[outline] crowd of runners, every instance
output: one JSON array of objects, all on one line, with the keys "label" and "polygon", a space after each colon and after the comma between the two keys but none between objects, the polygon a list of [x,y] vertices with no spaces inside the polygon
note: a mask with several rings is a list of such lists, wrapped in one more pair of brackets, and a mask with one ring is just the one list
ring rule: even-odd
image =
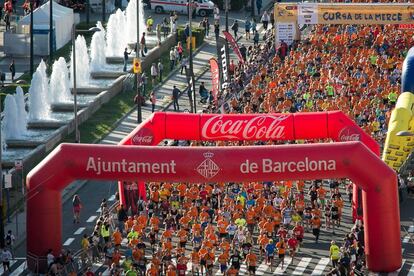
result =
[{"label": "crowd of runners", "polygon": [[[104,201],[101,207],[101,215],[91,236],[86,234],[82,240],[83,260],[103,260],[110,270],[111,275],[214,275],[218,271],[213,269],[218,263],[220,272],[228,276],[237,275],[241,267],[245,265],[248,275],[255,275],[258,264],[264,260],[271,268],[284,264],[285,255],[291,257],[294,262],[305,236],[310,237],[317,243],[321,233],[334,232],[340,227],[344,205],[352,196],[352,184],[346,180],[304,181],[228,183],[148,183],[148,201],[140,200],[134,213],[122,206],[117,207],[117,215],[112,217]],[[340,110],[346,113],[381,144],[385,138],[387,123],[400,91],[400,78],[403,59],[414,39],[412,30],[399,31],[398,26],[316,26],[300,41],[289,46],[285,43],[275,48],[272,28],[267,32],[264,42],[245,48],[242,44],[242,54],[246,61],[244,65],[234,63],[229,87],[219,96],[220,108],[211,104],[204,112],[255,113],[271,113]],[[332,241],[328,254],[332,262],[331,275],[362,275],[364,263],[364,235],[362,223],[358,221],[342,242]],[[213,145],[232,145],[225,142],[219,142]],[[191,145],[204,146],[199,141]],[[86,275],[94,275],[89,269]]]}]

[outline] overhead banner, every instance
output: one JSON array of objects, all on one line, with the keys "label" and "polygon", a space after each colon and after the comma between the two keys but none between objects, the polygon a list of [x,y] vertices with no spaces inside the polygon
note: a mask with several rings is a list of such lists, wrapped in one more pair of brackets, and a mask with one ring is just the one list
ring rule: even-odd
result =
[{"label": "overhead banner", "polygon": [[212,92],[215,102],[217,102],[217,97],[218,95],[220,82],[219,67],[217,60],[215,58],[211,58],[209,62],[210,64],[210,68],[212,83]]},{"label": "overhead banner", "polygon": [[293,42],[296,36],[296,24],[294,23],[281,23],[277,22],[276,25],[276,45],[280,45],[282,41],[289,45],[291,45]]},{"label": "overhead banner", "polygon": [[275,20],[276,22],[285,23],[293,23],[297,22],[298,14],[298,4],[290,3],[276,3],[274,9],[274,14]]},{"label": "overhead banner", "polygon": [[223,33],[226,39],[230,44],[234,53],[235,53],[238,58],[239,62],[244,63],[244,60],[240,52],[239,46],[238,46],[237,42],[229,32],[225,31],[223,31]]},{"label": "overhead banner", "polygon": [[335,4],[301,3],[298,6],[298,23],[301,24],[369,24],[410,24],[414,23],[414,4],[409,3],[383,4],[376,3],[372,4],[367,3],[361,4]]}]

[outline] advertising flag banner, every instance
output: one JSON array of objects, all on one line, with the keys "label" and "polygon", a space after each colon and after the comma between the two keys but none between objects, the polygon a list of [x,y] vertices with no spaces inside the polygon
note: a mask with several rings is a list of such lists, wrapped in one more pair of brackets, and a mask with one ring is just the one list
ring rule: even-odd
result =
[{"label": "advertising flag banner", "polygon": [[233,50],[233,51],[237,56],[239,60],[239,62],[244,63],[244,60],[240,52],[239,47],[236,40],[233,37],[229,32],[225,31],[223,31],[223,33],[226,39],[230,44]]},{"label": "advertising flag banner", "polygon": [[217,99],[219,88],[220,83],[219,67],[217,60],[215,58],[211,58],[209,62],[210,64],[210,68],[212,79],[212,92],[215,102],[217,102]]}]

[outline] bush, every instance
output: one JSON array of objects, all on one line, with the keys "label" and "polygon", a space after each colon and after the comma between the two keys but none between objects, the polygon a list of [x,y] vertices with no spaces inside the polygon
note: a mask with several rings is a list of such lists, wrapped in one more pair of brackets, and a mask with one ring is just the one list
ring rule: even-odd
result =
[{"label": "bush", "polygon": [[230,3],[231,6],[231,10],[236,11],[237,11],[241,10],[244,6],[244,1],[238,0],[231,0]]},{"label": "bush", "polygon": [[[204,29],[196,27],[193,27],[192,30],[192,37],[193,35],[196,39],[196,47],[198,47],[203,43],[205,35],[204,33]],[[186,45],[184,30],[185,28],[184,26],[180,26],[177,28],[178,40],[179,41],[180,41],[184,44],[182,45]]]},{"label": "bush", "polygon": [[[238,11],[243,8],[246,4],[247,1],[245,0],[230,0],[230,7],[229,5],[230,10],[237,11]],[[224,7],[225,1],[226,0],[213,0],[213,3],[218,5],[216,6],[218,6],[220,10],[224,12],[225,6]]]}]

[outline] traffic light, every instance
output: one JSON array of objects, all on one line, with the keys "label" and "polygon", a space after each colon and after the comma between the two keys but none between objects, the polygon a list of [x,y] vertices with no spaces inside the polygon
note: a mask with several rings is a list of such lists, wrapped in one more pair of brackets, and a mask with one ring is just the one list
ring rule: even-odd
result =
[{"label": "traffic light", "polygon": [[141,62],[139,58],[134,58],[133,61],[133,71],[136,75],[136,73],[141,73],[142,71],[141,66]]}]

